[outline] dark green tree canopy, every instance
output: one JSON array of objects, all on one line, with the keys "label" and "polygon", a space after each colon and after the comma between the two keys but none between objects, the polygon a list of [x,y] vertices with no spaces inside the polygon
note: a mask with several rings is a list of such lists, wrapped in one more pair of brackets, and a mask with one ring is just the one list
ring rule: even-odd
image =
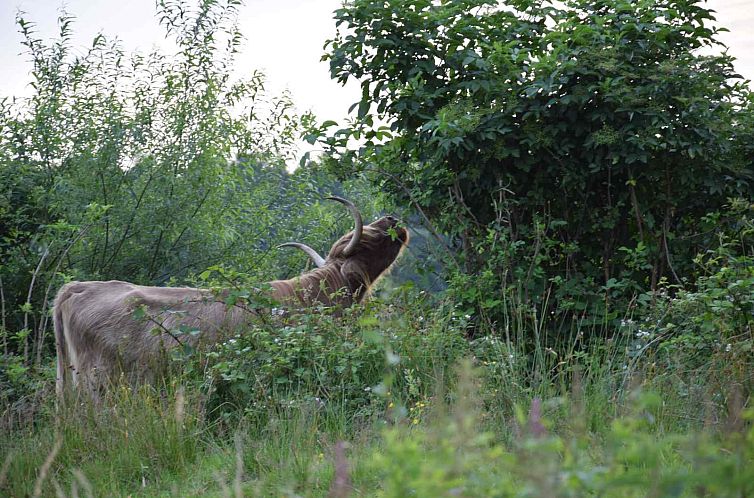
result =
[{"label": "dark green tree canopy", "polygon": [[[699,48],[717,45],[711,12],[696,0],[596,1],[577,0],[558,2],[512,0],[502,3],[487,1],[355,0],[336,12],[339,30],[327,48],[333,79],[360,81],[363,90],[355,125],[325,139],[340,158],[336,168],[344,174],[364,167],[383,172],[378,181],[402,203],[417,202],[440,229],[463,240],[467,247],[501,241],[513,249],[522,266],[508,275],[529,279],[524,285],[546,285],[551,278],[574,279],[607,285],[627,276],[633,289],[654,288],[663,276],[678,282],[690,277],[691,257],[707,243],[695,220],[734,197],[753,195],[751,97],[727,55],[700,55]],[[368,139],[358,155],[340,151],[347,135]],[[489,263],[491,256],[466,257],[473,272]],[[385,130],[377,122],[389,122],[392,135],[384,141]]]}]

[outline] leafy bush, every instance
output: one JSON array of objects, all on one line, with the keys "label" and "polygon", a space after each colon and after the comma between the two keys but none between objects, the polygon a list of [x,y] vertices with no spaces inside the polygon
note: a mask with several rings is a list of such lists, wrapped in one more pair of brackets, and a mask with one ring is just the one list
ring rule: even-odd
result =
[{"label": "leafy bush", "polygon": [[[333,151],[332,169],[345,176],[363,170],[399,204],[411,204],[421,209],[431,223],[457,243],[459,268],[473,280],[481,276],[483,300],[469,300],[482,309],[508,284],[522,285],[525,298],[536,298],[552,287],[549,304],[585,308],[604,320],[606,300],[623,315],[634,295],[657,288],[663,276],[674,283],[694,281],[693,257],[715,244],[699,230],[704,215],[723,206],[729,196],[752,197],[750,91],[734,74],[731,57],[700,55],[698,48],[717,45],[712,12],[698,2],[651,2],[570,0],[565,2],[510,1],[504,6],[484,0],[433,3],[422,0],[393,0],[380,3],[354,0],[336,12],[338,31],[327,47],[332,77],[338,81],[359,80],[363,89],[354,124],[328,135],[326,126],[312,130],[311,139],[320,137]],[[358,152],[347,148],[347,137],[365,137],[365,144]],[[485,308],[498,319],[503,308]]]},{"label": "leafy bush", "polygon": [[[516,433],[509,445],[497,442],[494,434],[479,429],[478,412],[472,409],[474,393],[468,386],[458,396],[459,402],[447,413],[432,420],[427,427],[407,429],[402,427],[386,430],[383,443],[372,454],[371,469],[379,475],[380,485],[372,490],[376,496],[395,497],[411,496],[538,497],[544,496],[561,497],[599,496],[616,497],[671,496],[742,496],[754,490],[752,467],[754,460],[754,428],[724,434],[662,435],[655,415],[662,400],[653,392],[636,393],[629,414],[614,420],[603,436],[606,444],[596,452],[590,450],[595,442],[589,434],[580,430],[579,413],[572,413],[568,422],[575,431],[555,433],[548,428],[550,422],[542,415],[543,403],[537,398],[531,402],[528,415],[522,409],[512,423]],[[738,415],[751,420],[754,412]],[[571,409],[578,406],[574,400]]]},{"label": "leafy bush", "polygon": [[409,292],[403,305],[387,304],[373,298],[366,308],[355,307],[341,311],[343,316],[333,315],[333,310],[320,309],[313,313],[291,313],[273,308],[269,318],[262,317],[254,325],[222,343],[196,361],[209,366],[196,368],[200,372],[206,372],[203,385],[211,390],[211,405],[218,407],[225,416],[244,414],[252,417],[271,408],[287,408],[305,406],[327,410],[331,404],[345,413],[365,419],[383,411],[389,399],[400,399],[402,404],[431,396],[434,387],[433,376],[442,376],[447,366],[467,351],[463,323],[453,310],[434,312],[427,309],[424,294],[411,297]]},{"label": "leafy bush", "polygon": [[627,332],[634,335],[634,362],[645,365],[652,362],[660,368],[660,375],[674,385],[674,389],[686,396],[692,391],[700,391],[709,401],[722,402],[720,393],[733,384],[745,393],[754,387],[752,373],[752,348],[754,344],[754,227],[752,215],[754,208],[748,201],[733,199],[727,210],[711,214],[705,219],[718,238],[718,246],[696,257],[700,275],[692,289],[668,284],[659,294],[647,298],[644,305],[637,312],[636,319],[625,322]]},{"label": "leafy bush", "polygon": [[[384,302],[376,298],[364,307],[333,316],[322,310],[315,314],[271,315],[204,355],[176,358],[188,371],[167,384],[113,389],[97,406],[85,404],[66,407],[59,426],[53,422],[52,396],[41,402],[36,420],[12,428],[12,437],[0,439],[0,453],[10,455],[9,472],[0,481],[0,489],[14,495],[29,493],[61,430],[63,441],[43,482],[45,488],[91,485],[95,493],[196,496],[214,492],[227,496],[228,481],[245,496],[293,493],[303,496],[325,496],[348,483],[362,495],[415,496],[647,496],[735,496],[751,491],[754,435],[746,385],[733,382],[709,384],[720,396],[709,399],[704,391],[683,391],[682,378],[651,355],[634,356],[635,332],[628,323],[623,335],[608,342],[586,339],[576,325],[567,345],[555,343],[525,320],[510,320],[510,340],[502,329],[467,341],[468,317],[452,305],[403,288]],[[338,440],[349,441],[345,457],[332,458]],[[528,334],[538,338],[533,347],[515,338]],[[725,368],[718,362],[710,366],[722,374]]]}]

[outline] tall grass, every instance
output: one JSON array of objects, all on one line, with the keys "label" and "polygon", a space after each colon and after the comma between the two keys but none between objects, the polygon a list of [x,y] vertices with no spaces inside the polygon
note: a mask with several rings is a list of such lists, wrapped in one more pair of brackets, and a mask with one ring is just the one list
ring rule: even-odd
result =
[{"label": "tall grass", "polygon": [[408,293],[340,317],[325,314],[291,317],[285,326],[256,327],[218,346],[212,353],[188,359],[187,372],[157,386],[121,386],[108,392],[98,405],[79,398],[55,411],[52,400],[42,401],[38,417],[13,430],[0,444],[5,467],[0,484],[4,496],[28,496],[38,485],[41,495],[92,496],[647,496],[744,496],[751,491],[754,446],[746,388],[733,382],[718,393],[688,387],[697,380],[660,363],[660,352],[635,357],[637,334],[629,325],[606,340],[590,339],[575,319],[570,333],[555,341],[546,333],[560,317],[542,318],[535,310],[511,306],[511,325],[468,341],[469,319],[447,303],[429,302],[425,296]]},{"label": "tall grass", "polygon": [[[88,487],[97,490],[98,495],[118,495],[125,489],[151,485],[169,475],[176,475],[195,462],[209,438],[199,398],[192,392],[187,394],[171,385],[159,390],[150,386],[130,387],[125,385],[107,393],[101,403],[94,404],[83,398],[72,400],[58,407],[57,412],[52,401],[45,404],[46,411],[37,420],[29,421],[28,426],[13,432],[10,440],[4,442],[3,448],[8,464],[6,490],[10,496],[24,496],[29,493],[29,484],[35,482],[46,458],[50,457],[49,472],[41,486],[47,495],[54,488],[66,489]],[[58,448],[53,456],[51,448]]]}]

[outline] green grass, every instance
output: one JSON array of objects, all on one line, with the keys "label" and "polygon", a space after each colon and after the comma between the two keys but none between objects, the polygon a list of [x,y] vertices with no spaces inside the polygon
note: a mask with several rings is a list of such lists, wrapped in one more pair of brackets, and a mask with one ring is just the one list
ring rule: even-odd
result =
[{"label": "green grass", "polygon": [[[526,341],[530,317],[518,316],[518,329],[510,341],[501,333],[467,341],[465,318],[450,309],[404,298],[387,305],[377,304],[346,317],[308,316],[284,328],[252,331],[216,348],[216,353],[188,361],[186,372],[159,386],[121,387],[110,390],[100,404],[69,402],[58,411],[49,397],[39,403],[36,417],[15,424],[0,438],[0,455],[5,464],[0,486],[2,496],[33,496],[37,481],[43,496],[385,496],[750,496],[754,489],[754,439],[748,395],[752,381],[747,356],[710,357],[704,368],[677,368],[657,350],[635,357],[634,333],[616,334],[610,339],[585,339],[578,326],[560,340],[541,333],[539,341]],[[336,463],[335,448],[340,440],[346,443],[345,460]],[[336,474],[349,483],[338,488]]]}]

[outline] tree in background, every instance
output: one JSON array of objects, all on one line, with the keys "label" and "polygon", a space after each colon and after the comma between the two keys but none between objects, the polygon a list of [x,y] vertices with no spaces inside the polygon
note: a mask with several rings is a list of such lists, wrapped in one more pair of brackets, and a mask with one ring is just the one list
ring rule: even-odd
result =
[{"label": "tree in background", "polygon": [[[333,79],[361,81],[362,95],[353,124],[323,139],[333,151],[333,169],[344,176],[362,170],[377,172],[375,181],[399,203],[419,205],[432,223],[462,245],[457,257],[464,264],[455,286],[460,298],[493,316],[501,307],[501,289],[514,284],[527,301],[549,296],[552,303],[605,320],[605,310],[646,290],[655,291],[663,281],[682,286],[694,280],[693,256],[715,244],[715,230],[705,233],[699,220],[708,212],[721,209],[730,197],[753,197],[751,94],[726,55],[700,55],[699,48],[717,46],[712,13],[696,0],[586,1],[553,2],[524,0],[493,1],[353,0],[335,12],[339,31],[327,46]],[[367,140],[359,152],[347,151],[344,146],[351,136]]]}]

